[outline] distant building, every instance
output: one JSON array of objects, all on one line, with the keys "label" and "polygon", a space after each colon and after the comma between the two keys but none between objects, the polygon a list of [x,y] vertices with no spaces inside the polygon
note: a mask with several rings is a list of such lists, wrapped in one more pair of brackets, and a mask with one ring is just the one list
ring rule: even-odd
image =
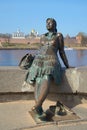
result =
[{"label": "distant building", "polygon": [[38,33],[33,29],[30,34],[29,36],[29,34],[25,36],[23,32],[22,32],[18,29],[16,33],[15,31],[12,35],[12,39],[11,37],[9,41],[10,43],[14,43],[21,44],[19,43],[26,44],[39,43],[40,43],[40,37],[38,37]]},{"label": "distant building", "polygon": [[75,46],[77,45],[77,42],[76,37],[70,37],[68,34],[64,39],[65,46],[70,46],[68,47]]},{"label": "distant building", "polygon": [[21,29],[18,29],[16,33],[15,31],[12,35],[12,38],[21,39],[25,39],[25,37],[24,33],[19,30]]},{"label": "distant building", "polygon": [[76,39],[79,44],[81,44],[82,38],[82,36],[81,35],[77,35],[76,38]]},{"label": "distant building", "polygon": [[38,32],[33,29],[32,30],[30,33],[29,37],[38,37]]},{"label": "distant building", "polygon": [[80,32],[79,34],[78,32],[78,36],[77,34],[76,39],[81,46],[87,46],[87,34],[85,33]]}]

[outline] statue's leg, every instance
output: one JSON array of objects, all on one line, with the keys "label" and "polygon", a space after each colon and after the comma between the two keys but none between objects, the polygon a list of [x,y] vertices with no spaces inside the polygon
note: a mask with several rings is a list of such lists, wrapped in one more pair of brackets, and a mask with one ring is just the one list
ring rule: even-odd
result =
[{"label": "statue's leg", "polygon": [[44,76],[39,78],[39,76],[37,79],[35,89],[35,94],[34,92],[35,96],[35,104],[36,102],[35,106],[36,108],[40,108],[41,110],[42,106],[42,105],[48,94],[50,85],[50,76],[46,75],[44,75]]}]

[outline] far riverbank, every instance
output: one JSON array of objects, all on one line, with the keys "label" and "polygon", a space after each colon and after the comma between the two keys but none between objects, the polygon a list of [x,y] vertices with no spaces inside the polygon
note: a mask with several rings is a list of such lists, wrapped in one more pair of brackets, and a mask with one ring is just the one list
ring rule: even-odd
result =
[{"label": "far riverbank", "polygon": [[[1,44],[0,49],[0,50],[3,49],[1,50],[8,49],[6,50],[13,49],[23,49],[36,50],[40,48],[41,46],[41,44],[39,43],[26,44],[18,43],[20,44],[14,43],[15,44],[9,43],[3,43],[5,44]],[[70,50],[70,48],[80,50],[87,50],[87,47],[85,46],[86,47],[82,46],[69,46],[65,44],[65,48],[69,48]]]},{"label": "far riverbank", "polygon": [[[36,44],[32,45],[19,45],[13,46],[9,46],[3,47],[5,46],[0,47],[0,50],[11,50],[15,49],[16,50],[20,49],[23,50],[27,49],[32,50],[37,50],[42,46],[38,44],[39,45],[34,45]],[[77,47],[76,46],[72,47],[73,46],[67,47],[66,46],[64,47],[68,49],[72,48],[70,49],[83,50],[87,50],[87,47],[81,47],[83,46]]]}]

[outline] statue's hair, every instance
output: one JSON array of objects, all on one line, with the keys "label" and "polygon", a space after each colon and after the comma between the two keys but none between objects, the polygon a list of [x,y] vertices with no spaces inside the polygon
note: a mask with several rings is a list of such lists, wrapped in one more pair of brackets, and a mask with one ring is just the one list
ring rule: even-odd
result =
[{"label": "statue's hair", "polygon": [[54,31],[57,32],[57,27],[56,29],[57,25],[56,20],[53,18],[47,18],[46,23],[49,19],[50,20],[53,22],[54,26]]}]

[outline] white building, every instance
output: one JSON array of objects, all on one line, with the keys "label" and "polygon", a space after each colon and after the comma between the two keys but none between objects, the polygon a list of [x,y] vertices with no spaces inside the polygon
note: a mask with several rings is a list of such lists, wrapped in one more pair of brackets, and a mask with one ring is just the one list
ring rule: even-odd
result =
[{"label": "white building", "polygon": [[25,37],[24,33],[19,30],[21,29],[17,29],[17,32],[15,32],[12,34],[12,38],[21,39],[25,39]]}]

